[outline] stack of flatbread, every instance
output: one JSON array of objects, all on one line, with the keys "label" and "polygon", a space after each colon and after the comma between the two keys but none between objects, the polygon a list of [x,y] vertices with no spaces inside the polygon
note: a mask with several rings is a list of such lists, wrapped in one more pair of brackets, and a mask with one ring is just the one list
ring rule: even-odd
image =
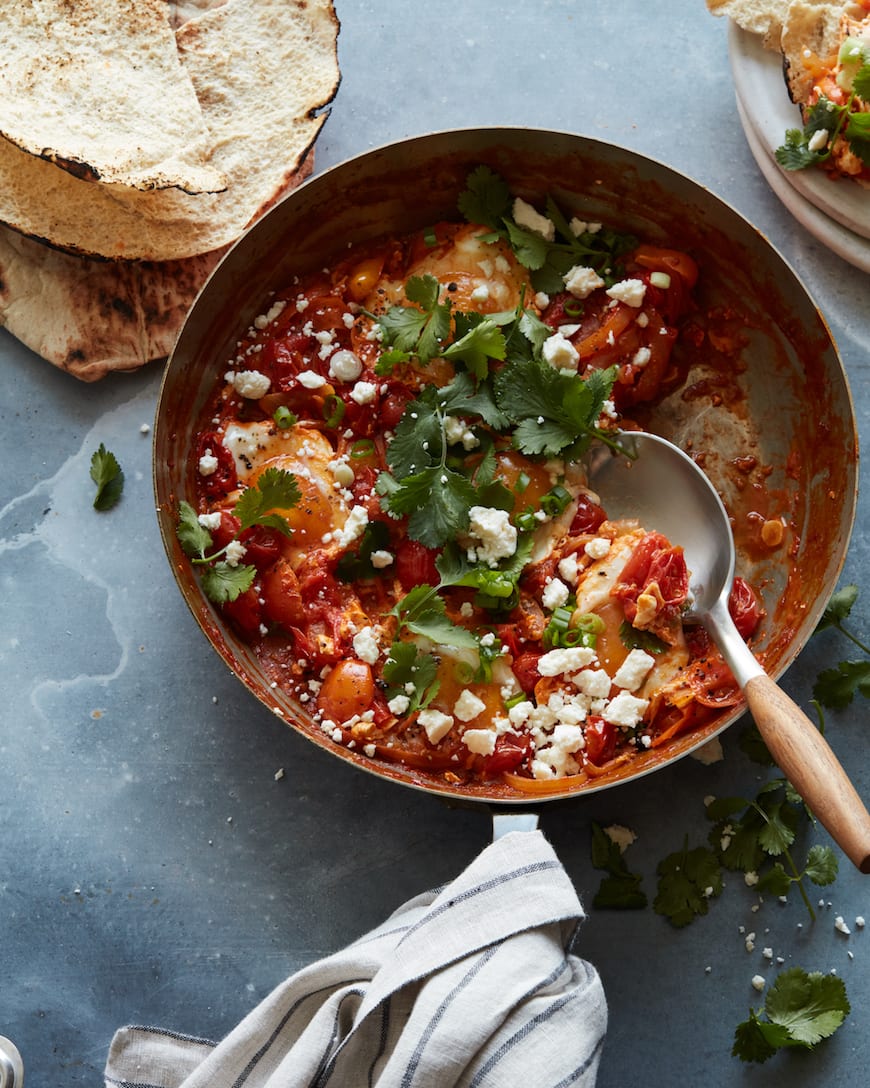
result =
[{"label": "stack of flatbread", "polygon": [[835,50],[838,46],[844,19],[859,20],[868,13],[860,3],[832,0],[706,0],[708,10],[716,15],[729,17],[745,31],[763,36],[765,48],[783,52],[787,61],[800,48],[810,48],[816,55],[823,56]]},{"label": "stack of flatbread", "polygon": [[0,224],[0,323],[41,356],[87,382],[167,356],[194,297],[225,249],[272,204],[311,172],[314,144],[338,87],[337,20],[330,0],[0,0]]}]

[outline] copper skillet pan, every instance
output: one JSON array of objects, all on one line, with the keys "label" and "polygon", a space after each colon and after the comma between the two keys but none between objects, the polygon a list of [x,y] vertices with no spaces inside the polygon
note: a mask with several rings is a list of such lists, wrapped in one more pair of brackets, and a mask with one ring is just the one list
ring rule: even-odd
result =
[{"label": "copper skillet pan", "polygon": [[[529,798],[503,786],[459,787],[402,765],[377,762],[331,741],[292,697],[271,687],[253,652],[233,634],[202,594],[174,535],[178,500],[195,494],[191,453],[197,417],[236,343],[272,290],[286,286],[298,272],[322,268],[351,243],[419,229],[438,219],[456,217],[456,200],[471,169],[484,162],[506,178],[514,193],[538,201],[548,192],[567,213],[639,234],[645,241],[688,250],[702,266],[697,295],[706,330],[702,351],[693,352],[683,383],[638,422],[698,454],[732,516],[738,547],[738,572],[763,591],[766,619],[754,649],[774,678],[783,673],[809,638],[839,577],[853,523],[857,490],[857,435],[848,382],[830,332],[803,284],[769,242],[734,210],[704,188],[662,164],[613,145],[571,134],[516,128],[455,130],[414,138],[365,153],[309,180],[261,219],[224,258],[194,304],[167,367],[158,406],[154,442],[154,480],[161,533],[170,564],[184,598],[219,656],[262,703],[315,743],[381,777],[453,799],[528,806]],[[667,765],[703,744],[741,716],[738,704],[702,728],[579,787],[546,795],[553,800],[614,786]],[[774,521],[785,527],[783,544],[773,548],[762,539],[761,527]],[[717,380],[724,362],[732,376],[725,389]]]}]

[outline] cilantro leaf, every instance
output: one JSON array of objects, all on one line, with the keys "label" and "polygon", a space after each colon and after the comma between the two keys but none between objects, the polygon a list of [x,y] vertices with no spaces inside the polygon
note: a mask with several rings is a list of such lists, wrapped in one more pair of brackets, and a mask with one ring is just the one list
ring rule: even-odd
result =
[{"label": "cilantro leaf", "polygon": [[511,221],[506,221],[509,240],[519,263],[531,271],[537,270],[543,267],[547,259],[550,243],[539,233],[521,228]]},{"label": "cilantro leaf", "polygon": [[495,403],[515,423],[514,444],[526,454],[555,456],[568,449],[573,457],[580,455],[597,432],[597,423],[616,376],[616,368],[596,372],[585,381],[577,375],[560,372],[545,362],[536,359],[526,362],[509,362],[494,378]]},{"label": "cilantro leaf", "polygon": [[289,537],[293,533],[285,518],[277,511],[290,509],[298,503],[300,496],[300,490],[294,474],[270,466],[259,477],[256,484],[246,489],[236,503],[233,512],[240,522],[240,531],[259,525],[272,528]]},{"label": "cilantro leaf", "polygon": [[851,1010],[844,982],[838,976],[806,971],[798,966],[781,972],[767,994],[763,1010],[768,1020],[762,1020],[755,1010],[750,1010],[750,1017],[736,1028],[732,1053],[745,1061],[764,1062],[785,1046],[811,1049],[824,1039],[829,1037],[840,1027]]},{"label": "cilantro leaf", "polygon": [[506,350],[505,337],[494,321],[484,318],[474,321],[463,321],[462,326],[468,328],[459,338],[454,340],[442,353],[443,357],[464,362],[469,371],[481,382],[487,377],[489,370],[489,359],[504,360]]},{"label": "cilantro leaf", "polygon": [[90,475],[97,487],[93,503],[94,510],[105,511],[114,507],[121,497],[124,483],[124,474],[118,461],[114,454],[106,449],[105,445],[101,443],[97,451],[93,453],[90,464]]},{"label": "cilantro leaf", "polygon": [[458,198],[458,209],[469,222],[488,226],[494,230],[501,230],[503,218],[510,213],[512,202],[510,189],[504,180],[485,165],[479,165],[467,178],[465,191]]},{"label": "cilantro leaf", "polygon": [[520,534],[514,555],[503,561],[494,569],[486,565],[469,563],[466,553],[453,542],[448,543],[435,561],[440,577],[440,587],[461,586],[473,588],[481,595],[476,600],[479,606],[487,608],[512,607],[515,602],[518,582],[524,568],[530,559],[534,544],[532,534]]},{"label": "cilantro leaf", "polygon": [[440,352],[441,343],[449,336],[451,307],[450,300],[439,304],[440,285],[435,277],[428,273],[421,276],[411,276],[405,286],[405,297],[417,306],[393,306],[376,319],[382,331],[382,342],[386,347],[417,355],[421,363],[427,363]]},{"label": "cilantro leaf", "polygon": [[440,458],[444,443],[443,420],[439,407],[436,387],[430,385],[425,387],[419,396],[409,404],[395,429],[394,436],[387,449],[387,464],[397,479],[414,474],[430,464],[434,458]]},{"label": "cilantro leaf", "polygon": [[392,644],[383,668],[383,677],[388,685],[385,694],[388,701],[401,694],[409,698],[409,704],[405,714],[412,714],[428,705],[437,693],[439,686],[437,675],[438,662],[433,656],[422,651],[413,643],[396,640]]},{"label": "cilantro leaf", "polygon": [[837,856],[831,847],[815,844],[809,850],[804,874],[815,884],[819,886],[826,886],[834,882],[837,876],[839,864]]},{"label": "cilantro leaf", "polygon": [[371,579],[384,572],[375,568],[372,563],[372,552],[387,550],[389,543],[389,528],[383,520],[372,520],[367,523],[358,547],[354,550],[343,552],[336,565],[336,574],[341,581],[350,582],[362,579]]},{"label": "cilantro leaf", "polygon": [[592,863],[594,867],[605,871],[608,875],[603,878],[593,901],[594,906],[600,908],[625,909],[641,909],[647,906],[648,898],[641,888],[642,876],[630,872],[618,844],[613,841],[599,825],[592,822]]},{"label": "cilantro leaf", "polygon": [[620,625],[619,630],[620,642],[629,649],[641,649],[651,654],[656,655],[663,652],[668,648],[666,643],[652,633],[632,627],[627,621],[623,620]]},{"label": "cilantro leaf", "polygon": [[870,166],[870,114],[864,113],[850,113],[844,128],[844,134],[849,144],[850,150],[862,161],[865,166]]},{"label": "cilantro leaf", "polygon": [[470,507],[475,504],[476,496],[474,486],[468,478],[446,467],[445,463],[438,463],[406,477],[394,488],[384,481],[384,473],[379,477],[376,488],[382,499],[382,503],[391,514],[408,515],[408,536],[430,548],[439,548],[468,526]]},{"label": "cilantro leaf", "polygon": [[809,150],[808,139],[800,129],[788,129],[785,134],[785,142],[775,149],[774,155],[777,162],[783,169],[791,172],[805,169],[821,161],[821,156],[819,152]]},{"label": "cilantro leaf", "polygon": [[500,430],[506,427],[508,423],[507,417],[500,410],[495,402],[490,381],[482,382],[475,389],[474,380],[470,374],[460,370],[449,384],[441,388],[437,394],[437,401],[445,414],[466,416],[475,415],[480,417],[484,423],[496,430]]},{"label": "cilantro leaf", "polygon": [[234,601],[252,586],[256,572],[256,567],[247,565],[232,566],[222,560],[202,569],[202,583],[203,589],[209,599],[218,604]]},{"label": "cilantro leaf", "polygon": [[857,691],[866,697],[870,697],[870,660],[843,660],[837,665],[821,672],[818,676],[813,688],[813,697],[827,709],[842,709],[850,705]]},{"label": "cilantro leaf", "polygon": [[677,929],[686,926],[697,916],[708,913],[710,898],[720,895],[723,885],[719,861],[714,852],[706,847],[697,847],[690,851],[686,842],[682,850],[667,856],[658,865],[658,890],[653,906],[656,912],[665,916]]},{"label": "cilantro leaf", "polygon": [[183,550],[187,556],[205,558],[206,554],[213,544],[212,536],[199,522],[196,512],[190,504],[183,500],[179,504],[179,512],[176,533]]},{"label": "cilantro leaf", "polygon": [[446,606],[434,587],[423,584],[415,587],[393,607],[392,612],[398,619],[401,626],[434,642],[467,649],[478,649],[478,641],[475,635],[465,628],[453,623],[446,614]]},{"label": "cilantro leaf", "polygon": [[859,592],[857,585],[850,584],[838,589],[831,597],[814,631],[816,634],[832,627],[839,627],[843,620],[848,618],[857,599]]}]

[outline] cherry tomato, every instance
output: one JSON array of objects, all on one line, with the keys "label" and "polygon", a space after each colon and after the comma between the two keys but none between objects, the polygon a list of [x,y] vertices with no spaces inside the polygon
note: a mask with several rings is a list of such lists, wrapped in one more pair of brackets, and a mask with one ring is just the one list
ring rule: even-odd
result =
[{"label": "cherry tomato", "polygon": [[617,734],[616,726],[600,717],[590,716],[586,722],[584,731],[586,740],[585,754],[587,759],[595,765],[600,766],[612,759],[615,753]]},{"label": "cherry tomato", "polygon": [[759,601],[752,587],[741,577],[737,576],[734,580],[728,603],[729,611],[737,629],[743,639],[747,640],[755,631],[760,621],[762,613]]},{"label": "cherry tomato", "polygon": [[538,662],[541,654],[534,651],[527,651],[520,654],[513,660],[512,669],[522,690],[527,694],[531,694],[537,682],[542,678],[538,668]]},{"label": "cherry tomato", "polygon": [[280,559],[263,574],[262,585],[263,610],[270,621],[280,624],[286,628],[304,625],[306,620],[306,609],[303,601],[297,576],[286,559]]},{"label": "cherry tomato", "polygon": [[374,681],[371,668],[367,663],[355,658],[348,658],[338,662],[327,675],[317,696],[317,707],[322,713],[324,718],[340,723],[363,713],[371,706],[375,693]]},{"label": "cherry tomato", "polygon": [[217,529],[211,531],[213,543],[216,548],[223,548],[234,539],[240,528],[241,523],[235,516],[228,511],[225,510],[220,512],[220,523]]},{"label": "cherry tomato", "polygon": [[682,251],[649,245],[642,245],[637,248],[632,256],[633,260],[642,267],[654,271],[658,271],[678,275],[685,286],[690,290],[695,286],[699,273],[698,265],[690,256]]},{"label": "cherry tomato", "polygon": [[264,570],[276,562],[281,553],[281,547],[282,535],[276,530],[257,525],[240,534],[239,540],[244,544],[246,551],[244,562],[256,566],[258,570]]},{"label": "cherry tomato", "polygon": [[436,552],[427,548],[417,541],[408,539],[397,548],[395,559],[395,572],[406,592],[420,584],[437,585],[439,580],[439,575],[435,564]]},{"label": "cherry tomato", "polygon": [[255,639],[259,634],[263,619],[261,606],[259,602],[260,592],[256,586],[252,586],[232,601],[225,602],[222,606],[223,613],[227,616],[234,627],[249,641]]},{"label": "cherry tomato", "polygon": [[215,471],[207,475],[199,474],[200,483],[206,496],[213,499],[228,494],[238,486],[235,462],[231,453],[222,443],[220,436],[216,432],[208,431],[200,434],[197,444],[196,456],[197,462],[204,456],[213,456],[218,463]]},{"label": "cherry tomato", "polygon": [[398,424],[412,398],[410,392],[400,388],[396,388],[389,391],[380,403],[380,419],[385,429],[394,429]]},{"label": "cherry tomato", "polygon": [[578,506],[570,527],[570,534],[588,534],[595,533],[607,517],[605,510],[599,505],[595,503],[585,494],[581,494],[578,499]]},{"label": "cherry tomato", "polygon": [[531,749],[531,738],[527,736],[521,736],[511,733],[506,733],[498,737],[493,754],[485,758],[485,773],[490,776],[497,776],[503,773],[515,771],[526,759]]}]

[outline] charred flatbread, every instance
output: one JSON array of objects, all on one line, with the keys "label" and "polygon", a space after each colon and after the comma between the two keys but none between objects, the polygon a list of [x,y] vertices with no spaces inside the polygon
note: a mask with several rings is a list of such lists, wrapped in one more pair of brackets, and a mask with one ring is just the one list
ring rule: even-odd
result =
[{"label": "charred flatbread", "polygon": [[219,249],[234,240],[282,190],[306,157],[322,127],[339,82],[337,47],[338,22],[330,0],[289,3],[285,0],[229,0],[186,18],[201,6],[189,1],[174,12],[185,19],[174,33],[179,61],[193,87],[209,136],[208,164],[226,178],[226,189],[216,193],[189,193],[178,187],[143,189],[74,174],[6,139],[0,139],[0,220],[14,229],[74,254],[153,261],[176,260]]},{"label": "charred flatbread", "polygon": [[[184,319],[199,291],[227,247],[185,259],[160,262],[91,259],[66,253],[0,226],[0,324],[42,358],[84,382],[98,381],[112,371],[130,371],[169,355]],[[313,152],[292,177],[288,190],[302,181],[312,172]]]}]

